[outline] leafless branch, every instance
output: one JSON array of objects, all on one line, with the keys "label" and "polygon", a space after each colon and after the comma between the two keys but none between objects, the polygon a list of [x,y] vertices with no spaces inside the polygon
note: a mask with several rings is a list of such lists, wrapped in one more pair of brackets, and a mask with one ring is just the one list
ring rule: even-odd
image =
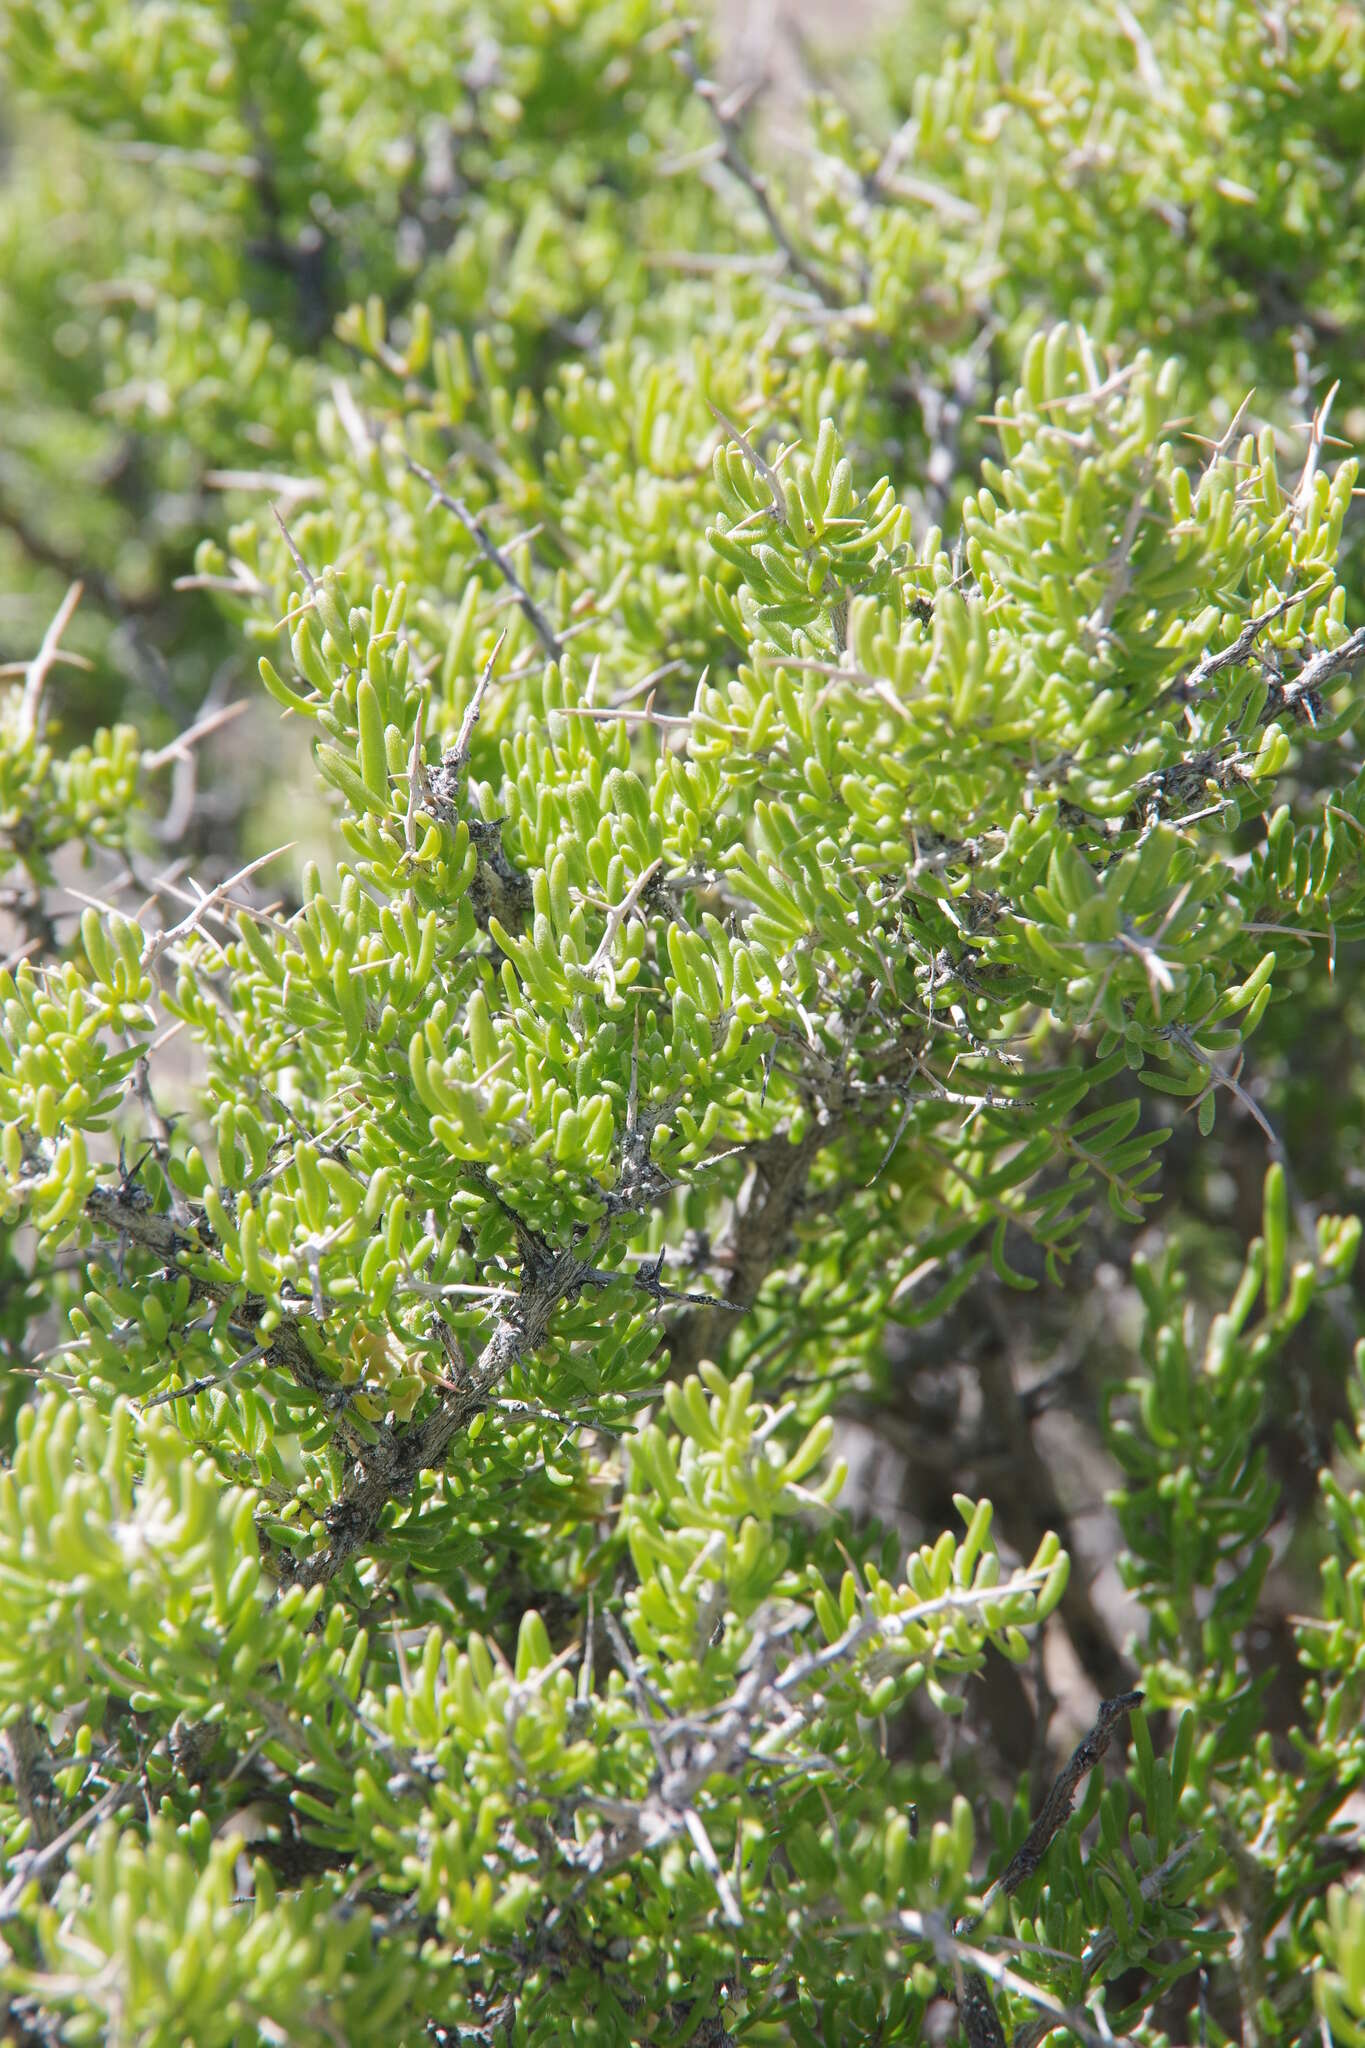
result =
[{"label": "leafless branch", "polygon": [[563,660],[564,645],[502,551],[492,539],[480,519],[459,499],[447,492],[436,475],[405,453],[405,467],[428,487],[434,501],[438,502],[456,517],[489,563],[498,571],[550,659],[558,663]]},{"label": "leafless branch", "polygon": [[203,919],[230,898],[232,890],[260,869],[290,850],[295,842],[289,842],[245,865],[202,897],[186,917],[177,924],[152,935],[143,946],[142,965],[148,968],[170,947],[186,937],[202,924]]},{"label": "leafless branch", "polygon": [[827,308],[841,309],[843,301],[829,281],[801,254],[773,202],[767,179],[747,160],[740,142],[737,117],[722,101],[720,86],[704,76],[691,49],[684,45],[675,52],[676,60],[716,122],[721,142],[720,160],[733,177],[749,192],[792,273],[801,280]]},{"label": "leafless branch", "polygon": [[37,653],[26,669],[19,713],[19,731],[22,736],[34,736],[42,729],[42,695],[48,675],[61,656],[60,651],[61,639],[82,597],[83,584],[75,580],[71,585],[45,633]]},{"label": "leafless branch", "polygon": [[[979,1911],[959,1918],[952,1932],[956,1943],[974,1931],[998,1896],[1012,1896],[1039,1867],[1051,1843],[1072,1812],[1078,1787],[1104,1756],[1119,1725],[1143,1702],[1143,1692],[1134,1690],[1103,1701],[1094,1724],[1055,1779],[1023,1843],[986,1894]],[[972,1957],[973,1968],[963,1972],[958,2002],[972,2048],[1004,2048],[1004,2036],[984,1979],[994,1974],[998,1982],[1044,2006],[1085,2039],[1100,2037],[1049,1997],[978,1951]]]}]

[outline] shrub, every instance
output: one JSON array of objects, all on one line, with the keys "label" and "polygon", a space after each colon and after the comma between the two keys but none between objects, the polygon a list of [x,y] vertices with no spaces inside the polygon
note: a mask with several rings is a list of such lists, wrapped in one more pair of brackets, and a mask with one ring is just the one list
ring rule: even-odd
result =
[{"label": "shrub", "polygon": [[[19,281],[0,348],[35,413],[10,529],[39,571],[86,564],[107,618],[127,613],[130,558],[146,567],[151,636],[187,634],[183,686],[249,643],[275,715],[306,731],[334,825],[326,855],[233,856],[212,886],[145,877],[159,777],[208,732],[155,747],[126,724],[62,751],[72,593],[16,676],[0,734],[6,889],[25,930],[0,979],[0,1152],[11,1363],[0,1508],[3,1972],[15,2041],[915,2041],[950,1997],[970,2039],[1361,2036],[1365,1943],[1349,1802],[1365,1768],[1365,1363],[1340,1359],[1359,1230],[1339,1150],[1333,1214],[1303,1192],[1279,1134],[1324,1113],[1312,1033],[1362,932],[1358,571],[1328,379],[1355,374],[1361,25],[1322,3],[1283,23],[1201,5],[1077,10],[1063,48],[1040,7],[1000,9],[934,54],[876,148],[844,105],[818,100],[800,181],[714,84],[700,32],[661,5],[65,9],[24,0],[4,28],[24,125],[5,223]],[[1038,1454],[1005,1356],[1001,1485],[966,1487],[938,1444],[959,1525],[900,1541],[847,1494],[840,1448],[858,1400],[885,1425],[910,1347],[949,1348],[965,1315],[1080,1324],[1074,1283],[1145,1224],[1173,1130],[1184,1204],[1132,1257],[1133,1346],[1096,1396],[1135,1633],[1107,1643],[1059,1528],[1033,1528]],[[135,437],[139,489],[68,510],[55,490],[94,398]],[[952,1728],[1003,1665],[1028,1665],[1039,1725],[1032,1772]],[[38,217],[113,153],[120,170],[60,274],[77,331],[38,349],[55,262]],[[1223,1294],[1182,1112],[1260,1207]],[[1301,1426],[1337,1425],[1308,1488],[1276,1456],[1311,1330],[1319,1382]],[[1048,1766],[1046,1632],[1083,1666],[1071,1760]],[[216,478],[246,515],[198,540],[188,627],[166,591]],[[74,853],[95,868],[77,920],[57,908]],[[1296,1636],[1296,1680],[1265,1661],[1270,1624]],[[1297,1600],[1292,1621],[1267,1581],[1290,1544]],[[118,646],[93,641],[106,696]]]}]

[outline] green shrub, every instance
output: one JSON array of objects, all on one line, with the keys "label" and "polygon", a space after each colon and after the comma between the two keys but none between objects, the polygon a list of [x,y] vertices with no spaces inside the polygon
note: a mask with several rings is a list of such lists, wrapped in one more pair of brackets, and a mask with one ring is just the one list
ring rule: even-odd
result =
[{"label": "green shrub", "polygon": [[[954,1998],[968,2039],[1365,2036],[1365,1933],[1349,1804],[1365,1770],[1365,1382],[1331,1323],[1352,1324],[1354,1075],[1306,1194],[1284,1143],[1328,1113],[1315,1030],[1345,1018],[1365,910],[1353,464],[1329,429],[1357,409],[1362,25],[1320,0],[1285,21],[1211,5],[991,9],[959,44],[921,35],[907,104],[890,55],[881,106],[818,100],[809,158],[786,159],[712,83],[700,33],[661,4],[69,8],[20,0],[2,29],[20,123],[2,228],[16,284],[0,328],[0,375],[24,416],[0,489],[29,636],[0,725],[0,885],[23,930],[0,979],[0,1150],[9,1466],[0,1476],[0,1973],[17,2042],[914,2042]],[[1133,1259],[1134,1341],[1101,1397],[1134,1633],[1083,1670],[1072,1761],[1048,1769],[1045,1631],[1086,1647],[1095,1609],[1056,1527],[1022,1537],[1032,1438],[1005,1361],[1012,1462],[989,1498],[932,1447],[963,1526],[904,1544],[846,1496],[840,1434],[859,1399],[888,1417],[908,1345],[951,1345],[963,1315],[1078,1322],[1075,1283],[1149,1221],[1171,1135],[1178,1205]],[[185,696],[249,643],[274,717],[306,731],[335,827],[325,857],[221,858],[212,885],[149,875],[161,778],[194,744],[145,746],[129,724],[65,740],[76,595],[34,614],[71,568],[116,632],[90,641],[95,700],[109,704],[131,607]],[[1031,1774],[951,1732],[1002,1663],[1029,1667],[1041,1724]],[[1273,1453],[1312,1360],[1338,1443],[1291,1499]],[[1197,1198],[1208,1159],[1261,1206],[1232,1278]],[[92,413],[130,438],[133,484],[72,493],[74,469],[106,456]],[[1259,1635],[1275,1619],[1299,1662],[1280,1720]],[[88,203],[94,223],[55,250],[51,214]],[[1292,1623],[1267,1580],[1290,1545],[1297,1600]]]}]

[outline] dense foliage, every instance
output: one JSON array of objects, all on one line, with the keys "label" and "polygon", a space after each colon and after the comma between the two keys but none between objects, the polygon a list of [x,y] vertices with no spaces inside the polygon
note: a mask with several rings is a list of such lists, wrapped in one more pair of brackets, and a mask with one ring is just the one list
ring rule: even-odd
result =
[{"label": "dense foliage", "polygon": [[[1350,431],[1364,421],[1365,21],[1324,0],[1281,14],[1207,0],[945,9],[783,114],[720,83],[707,36],[663,0],[13,4],[0,25],[14,123],[0,204],[8,689],[0,717],[0,892],[15,935],[1,976],[0,1973],[12,2042],[912,2043],[950,2023],[972,2042],[1365,2039],[1365,1353],[1355,1355],[1364,811],[1357,676],[1365,657]],[[1106,1489],[1121,1589],[1101,1598],[1042,1430],[1055,1404],[1073,1410],[1088,1484]],[[193,791],[251,650],[256,788],[217,812]],[[891,1513],[847,1469],[869,1431],[901,1445]],[[279,730],[309,737],[311,790],[270,788]],[[261,819],[294,808],[305,845],[261,852]]]}]

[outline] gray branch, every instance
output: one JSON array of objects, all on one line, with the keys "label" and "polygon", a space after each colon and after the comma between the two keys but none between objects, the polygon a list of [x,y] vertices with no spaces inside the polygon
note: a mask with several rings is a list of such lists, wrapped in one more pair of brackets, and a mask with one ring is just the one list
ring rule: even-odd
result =
[{"label": "gray branch", "polygon": [[405,466],[427,486],[433,498],[453,514],[460,522],[486,559],[500,574],[551,660],[561,663],[564,651],[562,642],[516,573],[507,557],[497,546],[478,517],[459,499],[447,492],[434,474],[409,456],[404,455]]}]

